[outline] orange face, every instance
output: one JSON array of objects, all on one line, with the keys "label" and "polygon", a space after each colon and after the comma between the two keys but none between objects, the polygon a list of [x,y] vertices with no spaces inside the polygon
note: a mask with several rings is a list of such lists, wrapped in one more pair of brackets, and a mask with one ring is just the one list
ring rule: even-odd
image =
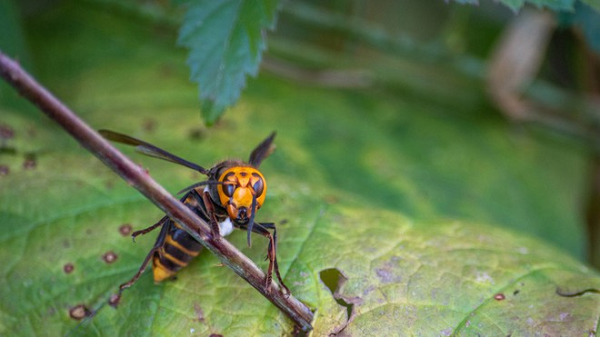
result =
[{"label": "orange face", "polygon": [[217,187],[219,196],[221,203],[227,210],[229,217],[233,220],[244,222],[248,221],[251,217],[253,212],[252,205],[253,198],[256,200],[256,209],[258,210],[263,204],[266,194],[266,182],[262,174],[256,169],[252,167],[242,167],[238,166],[229,169],[224,172],[219,179],[220,184]]}]

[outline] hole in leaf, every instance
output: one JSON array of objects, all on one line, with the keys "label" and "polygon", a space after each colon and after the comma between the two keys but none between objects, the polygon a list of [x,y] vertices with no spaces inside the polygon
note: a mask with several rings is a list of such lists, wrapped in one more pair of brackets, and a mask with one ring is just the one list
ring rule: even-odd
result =
[{"label": "hole in leaf", "polygon": [[564,284],[557,287],[556,291],[557,295],[564,297],[575,297],[582,296],[588,294],[600,294],[600,284],[594,277],[590,276],[586,276],[584,277],[580,277],[564,281]]},{"label": "hole in leaf", "polygon": [[320,271],[320,279],[327,287],[331,292],[334,298],[339,305],[346,307],[347,311],[348,319],[351,317],[354,304],[347,302],[344,298],[340,296],[339,291],[341,287],[348,279],[341,271],[336,268],[331,268]]},{"label": "hole in leaf", "polygon": [[590,293],[596,294],[600,294],[600,289],[592,288],[577,290],[573,291],[569,289],[564,289],[559,287],[556,291],[557,294],[562,297],[577,297]]},{"label": "hole in leaf", "polygon": [[329,269],[325,269],[320,272],[320,278],[323,283],[328,287],[332,294],[336,295],[339,289],[348,279],[336,268],[331,268]]}]

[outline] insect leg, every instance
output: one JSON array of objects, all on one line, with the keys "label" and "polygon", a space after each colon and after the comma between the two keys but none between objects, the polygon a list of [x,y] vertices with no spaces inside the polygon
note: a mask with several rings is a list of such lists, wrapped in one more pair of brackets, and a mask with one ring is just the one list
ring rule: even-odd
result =
[{"label": "insect leg", "polygon": [[[266,283],[267,289],[269,289],[272,281],[272,274],[274,270],[277,277],[280,285],[284,292],[288,294],[291,293],[289,289],[285,284],[280,274],[276,254],[277,238],[276,227],[274,223],[255,223],[253,229],[252,227],[252,232],[259,234],[269,239],[269,242],[267,258],[269,261],[269,265],[266,276]],[[272,229],[273,231],[273,235],[267,230]]]},{"label": "insect leg", "polygon": [[158,222],[151,226],[147,228],[133,232],[132,234],[132,238],[134,239],[135,242],[135,238],[140,235],[144,235],[150,232],[163,224],[168,218],[168,216],[165,216],[158,221]]},{"label": "insect leg", "polygon": [[211,229],[211,233],[214,239],[218,240],[221,237],[220,232],[219,224],[215,215],[215,209],[210,197],[209,192],[206,191],[202,193],[202,199],[209,217]]},{"label": "insect leg", "polygon": [[[140,235],[144,235],[152,231],[163,224],[168,218],[169,217],[165,215],[163,218],[161,218],[158,222],[151,226],[147,228],[133,232],[132,236],[135,242],[135,238]],[[180,202],[184,203],[187,198],[187,194],[180,199]]]},{"label": "insect leg", "polygon": [[151,259],[154,255],[164,244],[165,239],[170,228],[170,224],[162,227],[159,235],[156,242],[153,247],[147,255],[142,264],[136,273],[128,282],[124,283],[119,286],[119,292],[116,299],[111,301],[115,303],[114,305],[118,304],[118,300],[119,300],[123,291],[128,288],[132,286],[139,278],[146,268]]},{"label": "insect leg", "polygon": [[[277,277],[280,284],[287,294],[290,294],[290,290],[285,285],[280,274],[276,255],[277,243],[278,242],[277,237],[277,232],[276,227],[274,223],[260,223],[261,227],[263,227],[267,229],[272,229],[273,231],[273,241],[274,245],[273,249],[274,265],[274,269]],[[271,249],[270,245],[269,247],[269,251]]]}]

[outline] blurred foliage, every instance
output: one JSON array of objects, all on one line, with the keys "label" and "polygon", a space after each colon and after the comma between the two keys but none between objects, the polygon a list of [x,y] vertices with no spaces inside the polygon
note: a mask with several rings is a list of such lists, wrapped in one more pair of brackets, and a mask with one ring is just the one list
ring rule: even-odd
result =
[{"label": "blurred foliage", "polygon": [[[151,142],[206,167],[224,157],[246,158],[250,149],[270,131],[278,130],[277,150],[261,167],[269,181],[269,194],[258,220],[280,223],[279,261],[285,278],[295,296],[317,311],[314,331],[321,336],[345,328],[347,333],[446,335],[544,333],[555,335],[593,331],[598,325],[598,273],[584,266],[586,239],[581,210],[587,187],[586,175],[591,145],[535,125],[508,123],[489,102],[484,89],[485,61],[505,22],[515,14],[503,7],[484,1],[479,8],[438,1],[380,1],[287,2],[280,12],[278,32],[270,34],[263,74],[251,81],[239,104],[208,130],[197,117],[197,96],[184,65],[186,51],[174,47],[183,12],[164,1],[87,1],[19,2],[24,34],[11,36],[23,47],[19,53],[32,60],[34,75],[94,127],[117,130]],[[0,269],[1,282],[0,334],[109,335],[154,334],[280,335],[293,330],[286,317],[208,254],[202,254],[178,275],[177,281],[153,285],[148,272],[125,294],[118,311],[107,307],[78,327],[69,312],[78,305],[96,308],[136,271],[154,239],[154,233],[133,243],[118,230],[126,223],[138,230],[159,220],[161,214],[36,111],[11,91],[0,96],[0,255],[6,263]],[[200,178],[193,172],[165,162],[135,156],[152,176],[174,192]],[[560,93],[578,99],[573,92],[576,74],[562,85],[554,84],[550,61],[530,90],[535,93]],[[264,268],[265,245],[245,246],[245,233],[234,232],[230,240]],[[106,264],[102,257],[109,251],[119,256],[114,263]],[[572,297],[559,296],[556,289],[565,289]]]},{"label": "blurred foliage", "polygon": [[581,28],[588,43],[593,50],[600,52],[600,13],[580,1],[575,5],[575,10],[571,12],[561,12],[559,16],[560,22],[562,25],[571,26],[577,26]]},{"label": "blurred foliage", "polygon": [[[595,8],[596,10],[600,10],[600,1],[596,0],[536,0],[498,0],[497,2],[502,4],[510,8],[515,11],[519,10],[527,3],[534,5],[541,8],[546,8],[551,9],[555,11],[560,11],[564,10],[569,11],[573,11],[578,3],[584,3]],[[459,3],[472,4],[478,4],[480,0],[454,0]]]}]

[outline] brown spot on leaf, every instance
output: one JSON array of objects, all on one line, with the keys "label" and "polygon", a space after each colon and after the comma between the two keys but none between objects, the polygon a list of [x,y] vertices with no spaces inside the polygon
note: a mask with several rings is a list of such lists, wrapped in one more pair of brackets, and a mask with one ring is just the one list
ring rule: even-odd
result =
[{"label": "brown spot on leaf", "polygon": [[110,190],[111,189],[114,187],[114,181],[112,180],[107,180],[104,185],[105,185],[106,188]]},{"label": "brown spot on leaf", "polygon": [[196,316],[197,320],[200,322],[204,322],[205,320],[204,312],[198,303],[194,303],[194,309]]},{"label": "brown spot on leaf", "polygon": [[146,119],[143,123],[142,128],[146,131],[150,133],[154,131],[156,127],[156,121],[152,119]]},{"label": "brown spot on leaf", "polygon": [[102,256],[103,260],[108,264],[110,264],[116,261],[118,257],[117,254],[112,251],[109,251]]},{"label": "brown spot on leaf", "polygon": [[222,334],[218,334],[214,333],[209,336],[211,337],[223,337],[223,335]]},{"label": "brown spot on leaf", "polygon": [[132,225],[130,224],[124,224],[119,227],[119,233],[123,236],[128,236],[131,234],[132,230]]},{"label": "brown spot on leaf", "polygon": [[188,136],[191,140],[198,141],[202,140],[206,137],[206,133],[204,129],[200,128],[193,128],[188,132]]},{"label": "brown spot on leaf", "polygon": [[28,137],[29,137],[33,138],[37,136],[37,132],[35,128],[33,126],[29,126],[26,131]]},{"label": "brown spot on leaf", "polygon": [[70,309],[69,312],[70,317],[77,320],[80,320],[91,315],[91,311],[84,305],[80,304]]},{"label": "brown spot on leaf", "polygon": [[5,140],[14,138],[15,133],[13,128],[5,124],[0,124],[0,139],[5,139]]},{"label": "brown spot on leaf", "polygon": [[24,161],[23,164],[23,168],[27,170],[31,169],[35,169],[37,165],[36,159],[34,155],[30,154],[26,156]]},{"label": "brown spot on leaf", "polygon": [[66,274],[70,274],[74,269],[74,265],[71,263],[66,263],[63,267],[63,269]]},{"label": "brown spot on leaf", "polygon": [[494,299],[498,301],[501,301],[505,299],[505,295],[503,293],[499,293],[495,295],[494,294]]},{"label": "brown spot on leaf", "polygon": [[159,71],[160,76],[165,77],[171,77],[175,71],[175,70],[172,64],[168,63],[163,63],[159,68],[158,67]]},{"label": "brown spot on leaf", "polygon": [[324,199],[327,204],[335,204],[339,202],[339,197],[337,195],[329,194],[325,196]]},{"label": "brown spot on leaf", "polygon": [[112,294],[108,302],[108,304],[114,308],[116,308],[118,305],[120,301],[121,297],[119,294]]},{"label": "brown spot on leaf", "polygon": [[5,176],[9,174],[10,172],[10,170],[8,166],[4,165],[0,165],[0,176]]}]

